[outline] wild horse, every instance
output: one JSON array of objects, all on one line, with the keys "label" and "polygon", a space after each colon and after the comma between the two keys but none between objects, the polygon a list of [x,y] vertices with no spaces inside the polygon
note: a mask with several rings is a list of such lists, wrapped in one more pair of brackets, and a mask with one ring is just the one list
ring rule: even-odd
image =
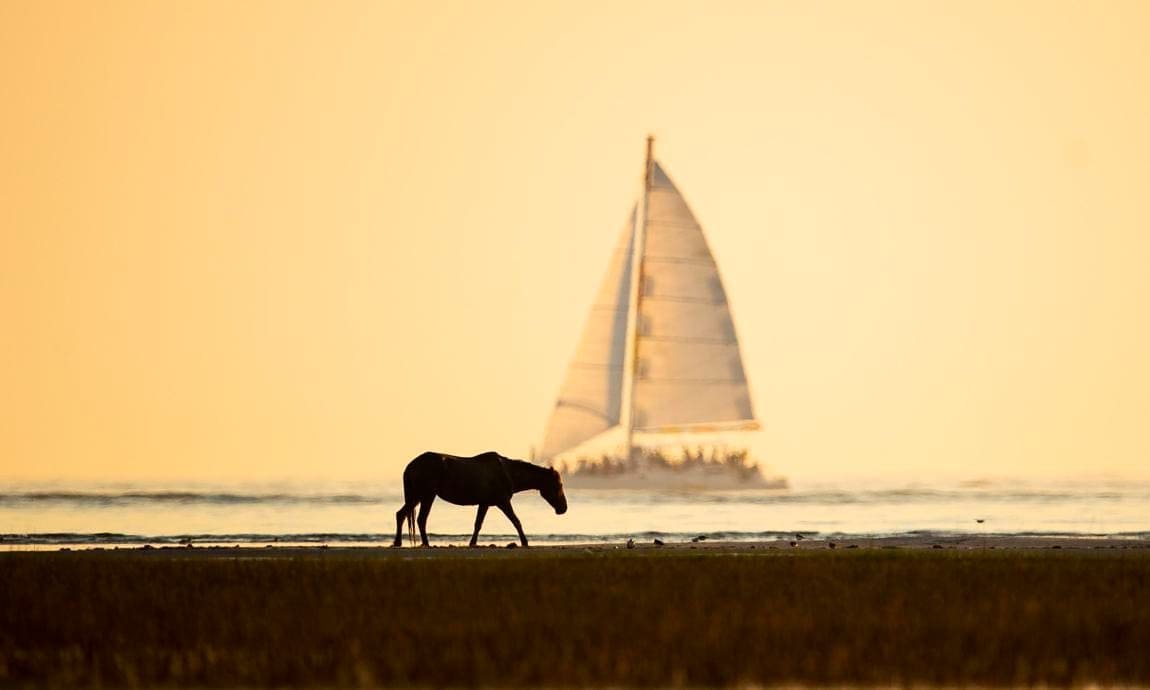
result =
[{"label": "wild horse", "polygon": [[401,547],[403,523],[406,519],[414,541],[413,516],[416,504],[420,506],[417,520],[423,546],[428,546],[426,523],[434,500],[438,497],[457,505],[479,505],[470,546],[476,546],[479,532],[489,507],[494,505],[504,513],[514,526],[524,547],[529,545],[518,518],[513,511],[511,500],[515,493],[526,490],[537,490],[560,516],[568,509],[560,475],[554,469],[504,457],[493,451],[467,458],[427,451],[409,462],[403,475],[404,505],[396,514],[397,530],[393,546]]}]

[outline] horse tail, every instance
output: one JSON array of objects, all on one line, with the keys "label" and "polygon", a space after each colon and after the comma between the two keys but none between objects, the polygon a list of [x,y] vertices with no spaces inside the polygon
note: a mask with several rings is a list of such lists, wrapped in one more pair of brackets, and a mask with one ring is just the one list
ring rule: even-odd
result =
[{"label": "horse tail", "polygon": [[404,502],[405,506],[410,506],[407,516],[408,531],[411,545],[415,546],[415,511],[420,502],[411,500],[418,495],[418,491],[416,490],[414,478],[410,476],[411,468],[410,464],[404,473]]},{"label": "horse tail", "polygon": [[414,517],[415,509],[414,505],[408,513],[407,518],[408,530],[410,541],[410,545],[414,546],[416,542]]}]

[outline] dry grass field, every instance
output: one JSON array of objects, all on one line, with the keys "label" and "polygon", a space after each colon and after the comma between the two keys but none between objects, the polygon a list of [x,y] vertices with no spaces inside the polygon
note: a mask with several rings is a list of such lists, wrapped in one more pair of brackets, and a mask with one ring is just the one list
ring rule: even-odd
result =
[{"label": "dry grass field", "polygon": [[0,686],[39,686],[723,686],[778,683],[980,685],[1150,684],[1150,553],[1143,551],[757,550],[438,550],[413,558],[414,550],[195,551],[0,553]]}]

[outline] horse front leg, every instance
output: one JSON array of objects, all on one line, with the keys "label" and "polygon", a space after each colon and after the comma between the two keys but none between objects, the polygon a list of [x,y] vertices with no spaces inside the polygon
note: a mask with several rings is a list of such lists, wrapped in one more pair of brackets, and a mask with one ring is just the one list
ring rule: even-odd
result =
[{"label": "horse front leg", "polygon": [[417,524],[420,530],[422,546],[426,547],[429,546],[426,527],[427,520],[433,503],[437,495],[433,494],[421,500],[420,510],[417,519]]},{"label": "horse front leg", "polygon": [[489,507],[488,505],[481,504],[478,508],[474,525],[474,530],[469,545],[471,547],[476,547],[478,536]]},{"label": "horse front leg", "polygon": [[522,546],[527,547],[528,541],[525,535],[520,522],[513,509],[509,500],[498,505],[500,509],[511,522],[517,530]]}]

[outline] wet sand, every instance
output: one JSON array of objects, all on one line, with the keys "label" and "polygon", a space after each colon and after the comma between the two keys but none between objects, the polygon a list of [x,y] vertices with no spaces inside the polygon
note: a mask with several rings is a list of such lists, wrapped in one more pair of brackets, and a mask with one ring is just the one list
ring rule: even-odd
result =
[{"label": "wet sand", "polygon": [[[720,541],[702,534],[698,540],[654,544],[652,540],[634,540],[633,548],[639,550],[699,550],[717,554],[730,554],[766,550],[872,549],[901,550],[936,549],[973,551],[984,550],[1132,550],[1150,549],[1150,539],[1122,537],[983,535],[933,536],[903,536],[860,538],[832,538],[798,537],[759,541]],[[486,557],[495,549],[516,550],[519,546],[518,542],[482,540],[476,549],[446,543],[433,537],[429,548],[414,546],[405,538],[403,548],[390,549],[390,542],[342,544],[260,543],[236,544],[198,541],[191,545],[158,545],[141,546],[104,544],[72,545],[8,545],[8,552],[53,552],[114,551],[170,555],[192,553],[202,556],[217,554],[227,555],[240,548],[248,558],[258,551],[262,556],[277,557],[326,553],[355,554],[366,557],[434,558],[447,553],[463,556]],[[524,552],[536,555],[615,551],[627,548],[627,543],[620,541],[579,544],[533,544]]]},{"label": "wet sand", "polygon": [[1109,537],[986,535],[938,536],[903,536],[845,539],[801,537],[753,542],[715,540],[700,534],[700,540],[656,544],[651,540],[634,540],[630,548],[625,542],[574,544],[535,544],[524,550],[514,541],[483,541],[475,548],[437,543],[433,537],[429,548],[414,546],[405,539],[403,548],[391,548],[390,543],[374,545],[280,544],[246,544],[240,545],[200,542],[188,546],[154,545],[145,547],[117,545],[67,546],[44,545],[25,550],[52,552],[112,551],[156,555],[209,557],[213,555],[229,557],[241,551],[244,557],[277,558],[338,553],[373,558],[391,558],[490,557],[499,551],[518,552],[519,557],[558,556],[585,553],[605,553],[623,550],[639,552],[694,551],[716,555],[728,555],[767,551],[854,550],[900,550],[1014,551],[1025,552],[1041,550],[1094,551],[1150,551],[1150,539]]},{"label": "wet sand", "polygon": [[96,551],[0,553],[0,686],[252,686],[256,687],[539,686],[956,685],[1150,685],[1150,543],[1144,540],[978,536],[940,539],[906,538],[834,541],[812,540],[725,544],[705,541],[694,543],[505,548],[324,548],[320,547],[127,549]]}]

